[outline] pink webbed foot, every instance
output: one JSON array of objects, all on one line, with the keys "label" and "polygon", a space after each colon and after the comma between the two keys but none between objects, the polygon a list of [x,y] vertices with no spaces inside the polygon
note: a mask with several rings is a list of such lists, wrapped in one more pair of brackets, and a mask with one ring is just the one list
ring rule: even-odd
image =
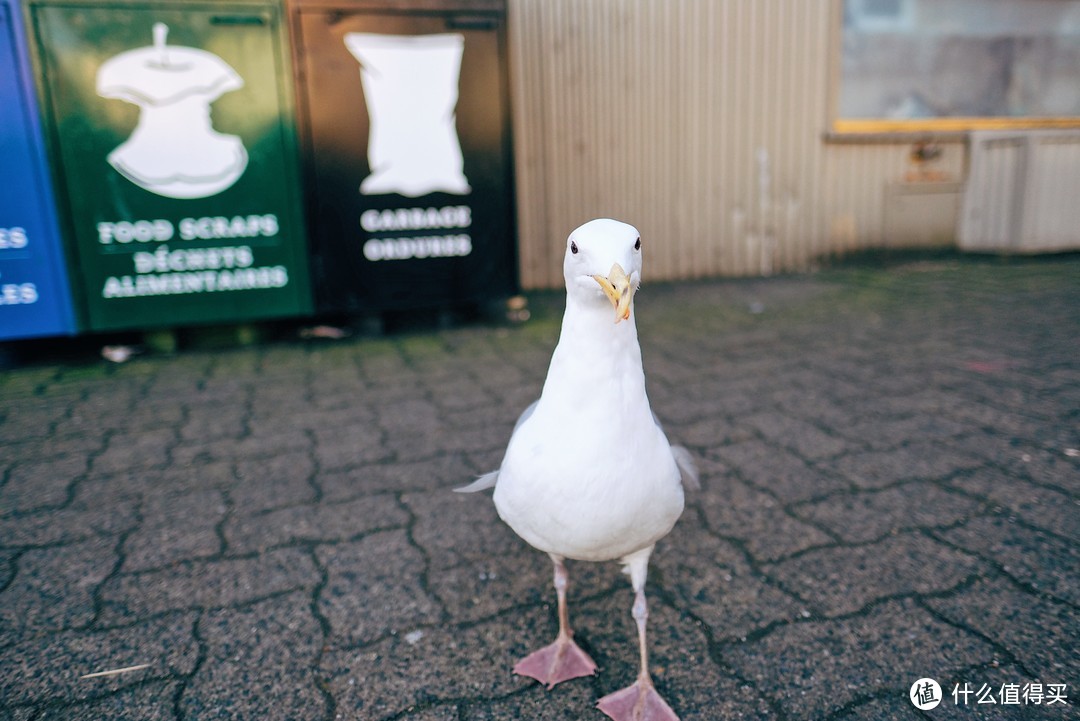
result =
[{"label": "pink webbed foot", "polygon": [[678,717],[656,691],[650,679],[647,677],[638,679],[633,685],[601,698],[597,705],[600,710],[615,721],[679,721]]},{"label": "pink webbed foot", "polygon": [[579,677],[593,675],[598,668],[591,658],[567,635],[560,634],[554,642],[548,646],[532,653],[514,666],[513,672],[519,675],[528,676],[546,685],[549,690],[561,682]]}]

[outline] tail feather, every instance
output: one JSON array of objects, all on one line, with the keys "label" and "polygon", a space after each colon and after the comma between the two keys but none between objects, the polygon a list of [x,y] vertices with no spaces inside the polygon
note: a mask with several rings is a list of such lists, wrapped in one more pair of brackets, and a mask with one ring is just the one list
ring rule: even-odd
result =
[{"label": "tail feather", "polygon": [[473,482],[465,486],[453,489],[456,493],[473,493],[493,488],[497,483],[499,471],[497,470],[480,476]]},{"label": "tail feather", "polygon": [[701,488],[699,473],[692,456],[686,448],[681,446],[672,446],[671,449],[673,457],[680,472],[684,489],[691,491],[699,491]]}]

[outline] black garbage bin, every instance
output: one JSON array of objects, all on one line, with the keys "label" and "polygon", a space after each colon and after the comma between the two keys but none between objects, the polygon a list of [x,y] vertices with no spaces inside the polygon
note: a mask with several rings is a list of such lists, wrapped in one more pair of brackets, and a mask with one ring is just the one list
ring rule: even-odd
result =
[{"label": "black garbage bin", "polygon": [[313,281],[317,310],[325,312],[367,312],[474,305],[512,295],[518,290],[506,57],[505,2],[488,0],[438,2],[431,0],[290,0],[288,5],[293,36]]}]

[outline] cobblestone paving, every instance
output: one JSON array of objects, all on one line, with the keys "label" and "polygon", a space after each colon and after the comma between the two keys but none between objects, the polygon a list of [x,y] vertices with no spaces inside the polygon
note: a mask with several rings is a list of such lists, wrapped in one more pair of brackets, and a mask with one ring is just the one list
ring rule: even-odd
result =
[{"label": "cobblestone paving", "polygon": [[[341,341],[283,342],[216,352],[193,350],[113,365],[88,357],[7,368],[0,382],[0,720],[357,719],[428,721],[602,718],[594,702],[633,679],[636,654],[629,585],[614,565],[571,564],[571,612],[580,641],[602,667],[599,675],[546,690],[509,672],[513,661],[550,640],[556,627],[549,563],[500,524],[488,497],[455,495],[448,490],[497,465],[517,413],[538,394],[557,333],[562,298],[540,294],[533,299],[534,320],[520,327],[470,327]],[[1066,719],[1080,706],[1080,345],[1080,258],[1030,261],[946,259],[879,269],[853,267],[793,278],[645,286],[637,300],[650,397],[670,436],[693,449],[705,485],[655,556],[650,578],[652,655],[657,685],[683,719]],[[990,686],[1067,684],[1068,705],[956,706],[954,685]],[[935,711],[916,712],[906,694],[922,676],[937,678],[947,699]],[[133,666],[140,670],[88,679],[82,675]]]}]

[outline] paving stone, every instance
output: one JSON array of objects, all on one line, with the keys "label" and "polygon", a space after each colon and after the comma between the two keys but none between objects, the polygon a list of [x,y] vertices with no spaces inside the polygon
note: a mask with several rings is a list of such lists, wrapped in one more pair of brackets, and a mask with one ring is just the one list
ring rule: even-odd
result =
[{"label": "paving stone", "polygon": [[832,542],[831,538],[820,530],[788,514],[777,500],[729,475],[722,476],[706,471],[706,464],[702,463],[703,483],[708,490],[702,497],[700,503],[709,528],[715,533],[742,541],[753,556],[762,561],[775,559],[813,546]]},{"label": "paving stone", "polygon": [[768,490],[786,503],[808,499],[851,488],[851,484],[841,476],[821,473],[811,468],[804,462],[787,451],[757,440],[752,440],[716,449],[712,454],[736,471],[739,476],[757,488]]},{"label": "paving stone", "polygon": [[327,581],[317,600],[319,610],[329,622],[331,629],[330,644],[334,647],[348,647],[369,642],[392,633],[407,634],[417,627],[437,623],[442,617],[442,607],[425,589],[425,558],[409,541],[405,531],[387,531],[370,535],[356,542],[320,546],[317,551],[320,564],[326,569]]},{"label": "paving stone", "polygon": [[189,493],[196,494],[214,490],[225,490],[235,481],[234,464],[224,461],[213,461],[184,464],[173,464],[164,468],[122,472],[117,474],[103,475],[92,474],[80,480],[74,490],[76,505],[109,506],[158,497],[170,497]]},{"label": "paving stone", "polygon": [[61,398],[50,400],[35,398],[29,401],[20,398],[17,406],[13,403],[5,413],[4,420],[0,427],[5,443],[22,443],[46,438],[54,431],[55,427],[70,411],[74,398]]},{"label": "paving stone", "polygon": [[199,623],[199,636],[206,650],[199,672],[186,686],[180,699],[179,708],[183,718],[244,718],[310,720],[326,718],[326,700],[318,688],[313,666],[319,651],[322,639],[318,623],[312,615],[309,595],[302,593],[293,593],[242,607],[221,609],[206,613]]},{"label": "paving stone", "polygon": [[[919,428],[914,423],[959,422],[967,427],[971,425],[963,420],[962,411],[971,401],[958,390],[947,390],[931,382],[924,382],[923,386],[911,392],[896,396],[887,395],[865,398],[860,401],[857,413],[845,415],[842,421],[837,421],[845,435],[867,419],[894,420],[899,422],[895,429],[901,439],[906,431]],[[833,415],[850,409],[848,405],[842,404],[833,411]],[[816,407],[810,404],[806,412],[813,413]],[[895,447],[897,443],[893,439],[886,447]]]},{"label": "paving stone", "polygon": [[993,466],[1010,477],[1016,477],[1035,484],[1055,488],[1074,497],[1080,494],[1080,465],[1077,458],[1071,458],[1065,455],[1064,449],[1051,450],[1017,438],[978,435],[955,442],[959,450],[983,457]]},{"label": "paving stone", "polygon": [[428,428],[388,431],[385,446],[398,460],[406,462],[429,458],[439,454],[490,449],[505,449],[513,426],[509,424],[504,427],[459,428],[449,427],[440,422]]},{"label": "paving stone", "polygon": [[470,494],[459,494],[449,490],[439,490],[428,493],[405,494],[402,499],[415,515],[417,520],[413,530],[413,538],[428,554],[433,566],[454,567],[470,561],[508,553],[519,553],[529,548],[498,516],[489,492]]},{"label": "paving stone", "polygon": [[51,720],[68,721],[95,721],[107,719],[111,721],[174,721],[176,717],[173,708],[173,700],[180,685],[178,681],[149,681],[136,686],[123,688],[112,694],[86,701],[50,709],[44,717]]},{"label": "paving stone", "polygon": [[347,540],[375,530],[404,526],[410,519],[393,495],[379,495],[339,503],[295,506],[253,515],[235,515],[225,526],[224,530],[229,552],[233,554],[260,552],[279,545],[302,543],[323,543]]},{"label": "paving stone", "polygon": [[871,419],[864,419],[841,432],[844,436],[852,439],[871,449],[890,449],[904,443],[948,443],[951,439],[971,434],[979,429],[976,426],[936,415],[926,414],[903,418]]},{"label": "paving stone", "polygon": [[353,499],[365,495],[451,489],[471,482],[476,474],[462,453],[440,455],[423,461],[370,464],[345,471],[320,472],[315,479],[322,491],[324,501],[330,502]]},{"label": "paving stone", "polygon": [[379,426],[386,429],[388,438],[407,435],[409,432],[418,433],[439,427],[439,408],[427,398],[419,397],[420,393],[415,385],[411,384],[406,388],[407,396],[397,392],[389,398],[379,398],[380,394],[387,393],[385,388],[371,394],[367,401],[379,408],[378,417]]},{"label": "paving stone", "polygon": [[833,496],[826,500],[798,505],[792,510],[797,516],[826,527],[845,540],[857,543],[870,541],[909,529],[947,526],[974,513],[983,508],[983,504],[955,493],[951,493],[929,483],[915,483],[879,491],[869,491]]},{"label": "paving stone", "polygon": [[92,460],[92,468],[95,473],[115,473],[127,470],[163,466],[168,462],[170,448],[176,443],[176,431],[170,427],[161,429],[110,435],[106,449]]},{"label": "paving stone", "polygon": [[386,719],[420,704],[429,704],[454,700],[503,696],[531,685],[534,681],[515,676],[510,671],[513,661],[526,655],[529,649],[522,636],[542,636],[529,631],[544,627],[545,613],[534,611],[515,615],[512,621],[495,621],[464,627],[436,627],[424,630],[420,637],[403,633],[357,650],[330,651],[323,658],[322,667],[331,692],[338,701],[338,712],[347,717],[371,719]]},{"label": "paving stone", "polygon": [[13,512],[28,511],[40,508],[61,506],[67,502],[69,488],[73,486],[75,480],[84,474],[89,469],[85,454],[54,457],[47,461],[16,464],[7,475],[7,481],[0,489],[0,517]]},{"label": "paving stone", "polygon": [[197,442],[242,437],[248,430],[247,420],[249,413],[245,406],[216,406],[195,405],[188,406],[187,417],[179,427],[179,437],[182,442]]},{"label": "paving stone", "polygon": [[252,514],[288,505],[314,502],[316,498],[316,489],[310,481],[315,471],[315,464],[308,451],[293,451],[255,460],[246,460],[236,464],[236,480],[230,488],[230,497],[240,513]]},{"label": "paving stone", "polygon": [[987,470],[950,480],[950,485],[966,492],[980,495],[1001,506],[1025,522],[1080,543],[1080,500],[1061,492],[1009,476],[996,469]]},{"label": "paving stone", "polygon": [[[699,376],[690,378],[678,384],[677,389],[665,390],[659,382],[650,382],[648,388],[651,402],[658,416],[664,424],[687,425],[713,417],[719,413],[728,418],[736,420],[759,411],[764,404],[758,384],[741,378],[733,380],[719,379],[704,379]],[[753,427],[735,424],[730,441],[739,440],[754,432]],[[646,367],[647,383],[654,377]]]},{"label": "paving stone", "polygon": [[507,721],[511,719],[543,719],[547,721],[577,721],[601,713],[594,710],[597,702],[597,696],[589,680],[575,679],[559,685],[550,691],[540,684],[534,684],[521,692],[502,699],[477,699],[472,705],[466,704],[462,717],[467,721]]},{"label": "paving stone", "polygon": [[205,441],[183,441],[171,448],[170,457],[174,464],[201,463],[224,459],[263,460],[279,455],[309,450],[312,444],[308,436],[301,429],[264,435],[249,434],[239,438],[216,438]]},{"label": "paving stone", "polygon": [[743,677],[755,683],[758,689],[776,700],[791,718],[823,718],[861,697],[892,691],[904,698],[912,683],[931,672],[946,675],[980,663],[988,663],[997,658],[995,648],[978,637],[936,619],[917,607],[911,599],[881,604],[866,613],[834,621],[811,621],[783,626],[759,639],[724,649],[723,656]]},{"label": "paving stone", "polygon": [[[864,399],[876,392],[884,392],[876,380],[862,380],[846,378],[834,372],[824,372],[810,365],[793,366],[785,364],[762,374],[763,390],[771,394],[772,400],[782,406],[790,405],[792,396],[800,397],[807,393],[821,393],[823,397],[839,401],[851,402]],[[843,363],[849,356],[849,347],[859,341],[841,337],[833,340],[839,350],[831,353],[827,352],[821,354],[827,357],[830,363]],[[872,364],[881,362],[881,356],[871,356],[867,358],[857,358],[854,362],[860,365]],[[784,385],[779,387],[770,381],[777,377],[783,377],[785,381]],[[791,339],[797,348],[799,341]],[[803,346],[808,352],[811,347]]]},{"label": "paving stone", "polygon": [[1045,683],[1071,683],[1080,673],[1080,659],[1073,653],[1065,651],[1080,634],[1080,623],[1074,607],[1052,600],[1031,595],[999,580],[981,580],[960,593],[944,598],[926,600],[926,604],[954,624],[990,639],[1001,646],[1018,661],[1025,673]]},{"label": "paving stone", "polygon": [[383,431],[372,425],[365,426],[348,426],[331,429],[322,429],[315,431],[315,458],[321,470],[330,471],[387,460],[394,456],[393,450],[384,443]]},{"label": "paving stone", "polygon": [[226,514],[227,508],[222,493],[216,489],[185,494],[149,495],[140,506],[141,522],[138,529],[126,538],[123,549],[124,556],[121,571],[128,572],[163,567],[179,561],[210,557],[222,552],[222,544],[217,532],[217,526]]},{"label": "paving stone", "polygon": [[308,553],[298,549],[279,549],[251,558],[192,561],[159,570],[120,575],[110,579],[101,590],[103,623],[110,623],[126,618],[139,618],[171,610],[194,608],[216,608],[243,603],[301,588],[312,588],[318,582],[318,572]]},{"label": "paving stone", "polygon": [[[1010,403],[1001,404],[1001,398],[996,398],[986,403],[970,402],[961,407],[957,412],[958,417],[980,428],[983,432],[1005,438],[1023,438],[1043,444],[1050,444],[1054,441],[1066,442],[1076,438],[1075,432],[1056,428],[1042,414],[1046,409],[1047,404],[1053,403],[1053,399],[1048,397],[1033,399],[1025,397],[1024,390],[1012,389],[1021,395]],[[1008,388],[996,382],[984,392],[993,395],[999,395]]]},{"label": "paving stone", "polygon": [[106,537],[60,546],[28,550],[19,557],[13,579],[0,595],[0,645],[11,643],[34,634],[87,625],[95,616],[94,592],[117,564],[116,539]]},{"label": "paving stone", "polygon": [[1038,590],[1080,606],[1080,590],[1075,581],[1080,577],[1080,548],[1075,544],[1026,528],[999,516],[974,518],[956,529],[934,532],[939,538],[979,555],[992,563],[999,564],[1006,573]]},{"label": "paving stone", "polygon": [[466,416],[468,411],[490,407],[495,400],[491,393],[476,379],[465,377],[465,370],[451,370],[452,375],[445,378],[443,382],[438,384],[429,383],[428,387],[431,393],[432,400],[445,412],[459,411]]},{"label": "paving stone", "polygon": [[105,448],[106,435],[104,431],[99,433],[79,433],[72,436],[55,432],[50,435],[28,440],[11,441],[4,439],[6,460],[13,461],[17,459],[29,464],[41,463],[45,466],[51,459],[77,455],[85,461]]},{"label": "paving stone", "polygon": [[74,542],[100,535],[116,535],[131,529],[137,523],[133,503],[118,503],[106,508],[91,507],[86,504],[74,504],[59,510],[42,511],[29,514],[9,517],[0,522],[0,547],[39,546]]},{"label": "paving stone", "polygon": [[[898,721],[917,721],[924,718],[915,708],[902,692],[897,691],[880,698],[875,698],[868,701],[855,701],[853,706],[835,717],[838,721],[877,721],[881,719],[888,719]],[[933,718],[940,716],[940,711],[935,710]]]},{"label": "paving stone", "polygon": [[823,613],[830,615],[852,613],[879,599],[900,594],[922,594],[946,590],[955,586],[974,574],[986,570],[985,564],[973,556],[949,548],[918,533],[910,533],[890,537],[870,545],[829,547],[811,550],[790,559],[763,567],[764,571]]},{"label": "paving stone", "polygon": [[[706,635],[697,623],[660,602],[654,593],[648,604],[649,611],[648,626],[649,666],[658,690],[685,721],[732,717],[754,719],[771,717],[766,703],[753,691],[711,661]],[[589,649],[600,668],[596,679],[597,699],[632,684],[638,675],[639,661],[636,624],[630,611],[633,601],[632,591],[628,588],[623,593],[606,596],[580,605],[580,634],[588,640]],[[708,694],[695,693],[695,689],[710,689]],[[578,709],[583,717],[589,707]]]},{"label": "paving stone", "polygon": [[[713,417],[699,420],[683,425],[664,423],[664,429],[670,441],[675,444],[701,449],[710,449],[725,444],[749,441],[752,437],[752,432],[745,427],[740,426],[724,418]],[[664,417],[654,408],[655,412],[663,421]]]},{"label": "paving stone", "polygon": [[960,471],[978,468],[983,463],[979,459],[955,450],[920,444],[901,447],[890,451],[875,451],[850,454],[820,466],[822,471],[839,473],[861,488],[881,488],[901,481],[918,480],[935,480],[944,479]]},{"label": "paving stone", "polygon": [[408,709],[404,715],[400,717],[404,721],[459,721],[460,717],[456,704],[448,704],[447,705],[410,712]]},{"label": "paving stone", "polygon": [[[490,617],[522,605],[536,605],[550,601],[555,596],[550,580],[551,561],[541,553],[529,549],[464,562],[448,568],[436,564],[429,572],[429,579],[432,590],[452,618],[471,621]],[[575,593],[579,592],[576,572],[573,579]]]},{"label": "paving stone", "polygon": [[125,430],[131,427],[130,420],[138,394],[134,389],[115,388],[104,394],[99,390],[86,400],[73,401],[64,417],[57,420],[54,432],[64,435],[90,435],[96,437],[109,436],[117,434],[123,435]]},{"label": "paving stone", "polygon": [[16,560],[19,554],[14,551],[0,551],[0,592],[8,586],[15,574],[16,570]]},{"label": "paving stone", "polygon": [[666,590],[676,595],[689,611],[708,626],[714,639],[738,639],[778,621],[798,618],[805,609],[803,605],[768,583],[766,578],[753,570],[739,551],[729,543],[715,538],[695,527],[692,520],[684,517],[651,562],[654,577],[661,575]]},{"label": "paving stone", "polygon": [[851,444],[844,439],[826,433],[817,427],[801,419],[780,412],[763,412],[748,417],[740,418],[740,422],[751,426],[760,432],[771,443],[794,451],[804,458],[814,460],[834,457],[852,448]]},{"label": "paving stone", "polygon": [[[193,672],[198,654],[198,647],[193,633],[195,615],[191,613],[174,613],[129,626],[99,631],[72,631],[27,639],[17,644],[0,648],[0,663],[5,671],[0,677],[0,697],[9,705],[16,706],[47,702],[54,705],[102,697],[124,688],[140,686],[149,679],[185,676]],[[135,666],[149,663],[145,670],[93,679],[80,679],[81,675]]]},{"label": "paving stone", "polygon": [[252,433],[263,436],[273,436],[282,434],[289,430],[295,431],[300,430],[317,432],[344,429],[357,429],[358,434],[376,426],[378,407],[366,403],[366,389],[357,390],[353,397],[348,389],[335,390],[331,395],[328,387],[326,399],[314,399],[302,406],[292,410],[287,414],[272,412],[266,416],[255,416],[248,419],[248,425]]}]

